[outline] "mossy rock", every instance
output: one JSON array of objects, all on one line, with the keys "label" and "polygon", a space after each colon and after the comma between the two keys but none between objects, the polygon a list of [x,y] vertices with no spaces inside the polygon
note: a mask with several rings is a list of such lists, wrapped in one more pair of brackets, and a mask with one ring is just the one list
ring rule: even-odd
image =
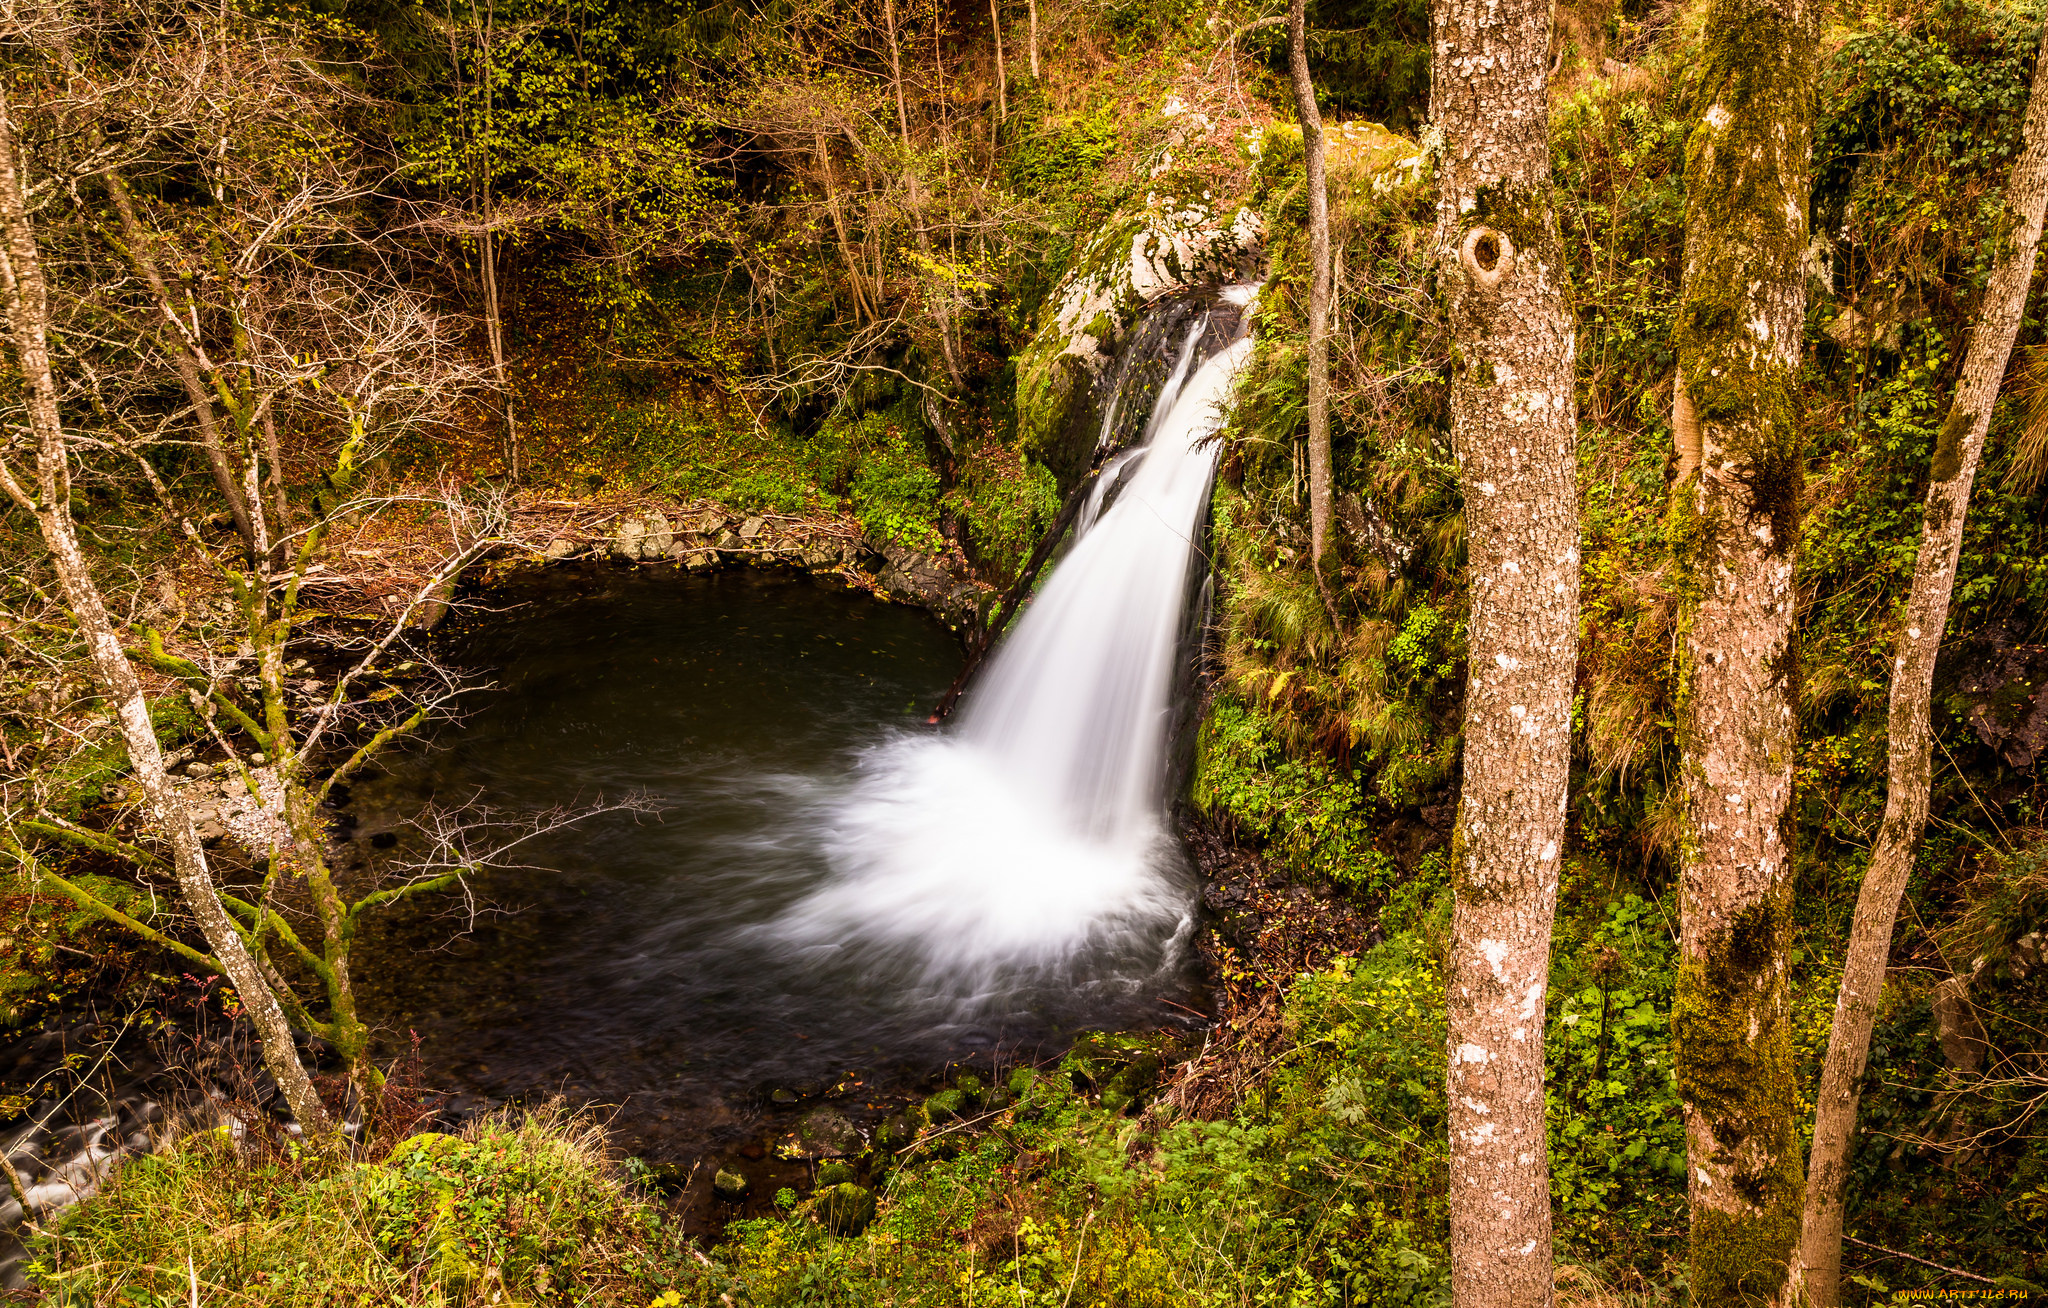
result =
[{"label": "mossy rock", "polygon": [[877,1204],[872,1192],[848,1181],[821,1192],[816,1204],[815,1211],[820,1221],[829,1232],[842,1237],[858,1235],[872,1222],[876,1214]]},{"label": "mossy rock", "polygon": [[715,1173],[713,1181],[713,1193],[719,1198],[728,1202],[739,1202],[745,1199],[750,1189],[750,1182],[745,1175],[721,1169]]},{"label": "mossy rock", "polygon": [[461,1144],[460,1138],[451,1134],[435,1132],[424,1132],[406,1138],[399,1143],[386,1158],[384,1165],[389,1168],[401,1168],[425,1158],[431,1158]]},{"label": "mossy rock", "polygon": [[897,1114],[887,1119],[875,1129],[874,1142],[878,1148],[891,1149],[905,1145],[916,1136],[917,1126],[905,1115]]},{"label": "mossy rock", "polygon": [[859,1178],[856,1169],[850,1164],[841,1160],[833,1160],[823,1164],[818,1168],[816,1184],[818,1190],[823,1191],[843,1184],[856,1182]]},{"label": "mossy rock", "polygon": [[1072,1078],[1076,1090],[1098,1090],[1102,1106],[1121,1113],[1143,1102],[1156,1088],[1169,1055],[1173,1052],[1175,1040],[1161,1033],[1095,1033],[1078,1040],[1062,1065]]},{"label": "mossy rock", "polygon": [[934,1094],[924,1101],[923,1108],[927,1120],[934,1125],[944,1125],[958,1120],[970,1109],[966,1097],[959,1089],[947,1089]]}]

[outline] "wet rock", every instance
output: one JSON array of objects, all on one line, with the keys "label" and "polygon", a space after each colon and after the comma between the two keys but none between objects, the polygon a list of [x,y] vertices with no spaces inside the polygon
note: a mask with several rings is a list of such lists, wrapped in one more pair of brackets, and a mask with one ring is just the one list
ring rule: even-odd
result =
[{"label": "wet rock", "polygon": [[550,562],[565,560],[576,556],[582,551],[580,544],[566,537],[556,537],[548,542],[543,551],[543,558]]},{"label": "wet rock", "polygon": [[860,1152],[864,1142],[859,1130],[836,1110],[829,1107],[819,1107],[806,1115],[797,1127],[797,1147],[802,1156],[810,1158],[839,1157]]},{"label": "wet rock", "polygon": [[815,1210],[821,1223],[833,1234],[843,1237],[857,1235],[871,1223],[876,1213],[876,1200],[870,1191],[850,1182],[837,1185],[821,1193]]},{"label": "wet rock", "polygon": [[776,1088],[769,1096],[771,1103],[780,1107],[788,1107],[796,1105],[800,1098],[795,1091],[785,1088]]},{"label": "wet rock", "polygon": [[713,1192],[719,1198],[728,1202],[739,1202],[745,1199],[750,1189],[750,1182],[744,1175],[721,1169],[716,1172],[713,1182]]}]

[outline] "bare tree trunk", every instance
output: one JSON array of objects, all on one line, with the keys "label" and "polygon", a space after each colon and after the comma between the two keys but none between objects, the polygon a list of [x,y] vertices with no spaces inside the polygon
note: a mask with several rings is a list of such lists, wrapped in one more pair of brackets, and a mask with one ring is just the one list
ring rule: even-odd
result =
[{"label": "bare tree trunk", "polygon": [[143,689],[114,628],[78,540],[70,512],[69,466],[48,346],[49,312],[39,253],[17,167],[11,107],[0,86],[0,220],[5,226],[4,251],[0,251],[0,286],[4,286],[15,360],[27,389],[26,404],[37,449],[37,484],[33,494],[1,466],[6,492],[34,514],[104,694],[113,705],[133,770],[148,800],[152,818],[172,847],[174,866],[186,904],[257,1028],[265,1062],[280,1086],[295,1117],[307,1132],[325,1131],[329,1119],[297,1053],[285,1015],[223,907],[186,808],[171,785]]},{"label": "bare tree trunk", "polygon": [[1325,151],[1322,124],[1307,61],[1305,0],[1290,0],[1288,15],[1290,73],[1302,130],[1309,216],[1311,278],[1308,312],[1307,408],[1312,566],[1321,580],[1333,513],[1328,405],[1329,385],[1328,321],[1331,301],[1331,260]]},{"label": "bare tree trunk", "polygon": [[491,229],[491,215],[487,181],[485,182],[484,229],[480,239],[482,272],[486,303],[487,334],[493,362],[493,377],[499,392],[505,429],[507,468],[508,475],[515,482],[521,478],[521,452],[506,365],[495,251],[495,234]]},{"label": "bare tree trunk", "polygon": [[1038,36],[1038,11],[1037,0],[1028,0],[1028,18],[1029,70],[1034,83],[1040,79],[1039,41]]},{"label": "bare tree trunk", "polygon": [[828,208],[841,254],[846,267],[857,319],[871,321],[878,315],[870,304],[865,288],[865,273],[860,259],[854,250],[838,192],[830,145],[821,127],[815,131],[815,150]]},{"label": "bare tree trunk", "polygon": [[242,539],[252,566],[258,546],[249,507],[236,483],[236,476],[219,434],[212,398],[202,376],[202,364],[195,341],[187,338],[192,328],[183,322],[151,249],[151,234],[142,226],[130,193],[118,173],[110,169],[102,175],[120,223],[127,256],[149,286],[169,331],[168,344],[175,368],[194,414],[209,470]]},{"label": "bare tree trunk", "polygon": [[1794,1125],[1796,1094],[1789,1018],[1790,856],[1787,832],[1795,750],[1796,662],[1793,577],[1802,455],[1797,377],[1804,324],[1816,24],[1805,0],[1714,0],[1707,19],[1701,119],[1688,142],[1686,240],[1677,345],[1683,393],[1698,431],[1698,471],[1673,493],[1674,538],[1685,580],[1679,730],[1684,810],[1681,856],[1681,956],[1673,1024],[1690,1162],[1691,1291],[1699,1305],[1786,1305],[1800,1296],[1796,1264],[1803,1172]]},{"label": "bare tree trunk", "polygon": [[907,110],[898,45],[898,31],[893,0],[884,0],[886,43],[891,73],[891,84],[899,121],[900,139],[907,156],[909,145]]},{"label": "bare tree trunk", "polygon": [[1860,1090],[1898,909],[1927,819],[1931,781],[1931,696],[1935,665],[1948,615],[1969,500],[1999,389],[2024,315],[2048,202],[2048,30],[2044,29],[2023,129],[2024,149],[2007,184],[2004,201],[2008,227],[1988,282],[1958,387],[1939,437],[1926,496],[1920,551],[1894,656],[1888,727],[1888,789],[1886,810],[1859,894],[1817,1101],[1801,1243],[1808,1299],[1817,1308],[1839,1305],[1845,1180],[1853,1149]]},{"label": "bare tree trunk", "polygon": [[1463,790],[1453,844],[1455,899],[1447,990],[1452,1296],[1458,1308],[1552,1303],[1551,1218],[1545,1122],[1543,1040],[1550,940],[1561,867],[1577,647],[1579,572],[1576,472],[1575,327],[1565,300],[1566,267],[1552,206],[1546,75],[1552,12],[1548,0],[1437,0],[1433,7],[1432,115],[1446,141],[1440,176],[1436,258],[1458,356],[1451,387],[1452,438],[1461,466],[1469,544],[1470,656],[1464,710]]},{"label": "bare tree trunk", "polygon": [[495,6],[487,3],[482,42],[483,67],[480,82],[484,98],[483,156],[479,182],[483,231],[480,240],[481,267],[487,308],[487,332],[493,360],[493,374],[503,408],[502,413],[505,429],[507,474],[514,483],[521,479],[521,450],[506,366],[500,292],[496,261],[492,182],[491,142],[493,129],[494,95],[492,63],[495,52]]},{"label": "bare tree trunk", "polygon": [[990,8],[998,93],[998,124],[1007,120],[1007,79],[998,0],[990,0]]}]

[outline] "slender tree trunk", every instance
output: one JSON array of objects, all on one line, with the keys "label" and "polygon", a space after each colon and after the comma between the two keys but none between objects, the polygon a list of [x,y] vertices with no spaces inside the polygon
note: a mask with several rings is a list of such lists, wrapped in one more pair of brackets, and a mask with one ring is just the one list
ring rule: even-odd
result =
[{"label": "slender tree trunk", "polygon": [[1007,120],[1007,78],[998,0],[990,0],[990,6],[998,95],[998,124]]},{"label": "slender tree trunk", "polygon": [[1931,696],[1935,665],[1948,615],[1969,500],[1997,396],[2025,311],[2048,200],[2048,30],[2044,28],[2023,128],[2024,149],[2008,182],[2004,199],[2007,230],[1989,279],[1959,384],[1937,444],[1926,495],[1921,544],[1894,657],[1888,727],[1889,770],[1886,810],[1859,894],[1817,1100],[1801,1245],[1808,1298],[1815,1308],[1838,1306],[1846,1174],[1853,1152],[1860,1089],[1898,909],[1927,819],[1931,781]]},{"label": "slender tree trunk", "polygon": [[1701,102],[1706,108],[1686,148],[1687,221],[1677,345],[1685,406],[1697,428],[1698,471],[1674,493],[1674,536],[1683,580],[1679,734],[1683,796],[1680,963],[1673,1027],[1690,1162],[1691,1292],[1701,1306],[1794,1304],[1803,1170],[1794,1125],[1796,1094],[1789,1023],[1790,857],[1788,831],[1797,720],[1793,573],[1802,459],[1797,375],[1803,334],[1816,24],[1806,0],[1714,0],[1708,16]]},{"label": "slender tree trunk", "polygon": [[481,266],[487,309],[487,333],[493,361],[494,380],[498,388],[505,431],[507,474],[514,483],[522,477],[520,441],[507,373],[499,281],[496,260],[492,183],[493,165],[494,100],[495,4],[487,4],[485,24],[482,36],[482,74],[483,108],[482,157],[479,184],[483,230],[480,241]]},{"label": "slender tree trunk", "polygon": [[909,145],[909,137],[906,100],[901,69],[897,24],[893,0],[884,0],[884,11],[886,42],[891,74],[891,84],[899,121],[899,135],[907,156]]},{"label": "slender tree trunk", "polygon": [[1447,141],[1440,173],[1437,258],[1458,358],[1451,385],[1452,438],[1461,469],[1469,545],[1470,655],[1464,710],[1463,788],[1453,845],[1455,899],[1447,990],[1452,1296],[1457,1307],[1548,1305],[1552,1300],[1551,1219],[1545,1122],[1543,1043],[1550,940],[1561,867],[1577,647],[1579,572],[1576,472],[1575,329],[1565,298],[1566,268],[1552,205],[1546,75],[1552,13],[1548,0],[1438,0],[1433,9],[1432,115]]},{"label": "slender tree trunk", "polygon": [[1322,579],[1334,505],[1331,477],[1331,452],[1328,415],[1329,365],[1328,323],[1331,301],[1331,259],[1325,150],[1322,125],[1306,56],[1306,0],[1290,0],[1288,15],[1290,73],[1302,130],[1308,199],[1311,275],[1308,314],[1307,406],[1312,567]]},{"label": "slender tree trunk", "polygon": [[1029,70],[1034,83],[1041,77],[1040,66],[1038,28],[1038,9],[1037,0],[1028,0],[1028,48]]},{"label": "slender tree trunk", "polygon": [[516,482],[522,477],[521,453],[506,364],[495,250],[495,234],[491,229],[491,207],[486,181],[484,208],[484,230],[480,239],[482,273],[486,300],[487,334],[492,357],[494,380],[498,388],[505,430],[507,473]]},{"label": "slender tree trunk", "polygon": [[116,209],[129,262],[142,274],[166,323],[169,351],[194,416],[209,469],[253,564],[258,546],[250,512],[218,431],[212,397],[205,384],[195,342],[187,338],[191,328],[180,320],[174,299],[153,255],[151,236],[140,220],[131,195],[118,173],[111,169],[101,175]]},{"label": "slender tree trunk", "polygon": [[264,1058],[295,1117],[308,1133],[325,1131],[329,1119],[297,1053],[285,1015],[223,907],[188,812],[171,783],[140,681],[127,657],[87,563],[70,514],[69,466],[48,346],[49,312],[39,253],[17,167],[11,110],[4,87],[0,87],[0,223],[4,223],[4,247],[0,247],[0,288],[5,290],[14,358],[28,393],[24,396],[37,451],[37,483],[33,494],[0,467],[8,495],[32,511],[55,566],[66,604],[78,625],[103,693],[112,704],[134,772],[146,796],[153,821],[170,844],[183,898],[257,1029]]},{"label": "slender tree trunk", "polygon": [[837,241],[847,273],[857,319],[872,321],[876,315],[865,290],[865,274],[862,263],[853,246],[839,195],[829,142],[821,128],[815,131],[815,150],[829,213]]}]

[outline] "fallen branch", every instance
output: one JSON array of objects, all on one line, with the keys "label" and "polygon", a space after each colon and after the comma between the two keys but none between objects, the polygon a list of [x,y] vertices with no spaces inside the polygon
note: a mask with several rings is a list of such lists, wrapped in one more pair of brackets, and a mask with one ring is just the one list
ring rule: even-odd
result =
[{"label": "fallen branch", "polygon": [[1880,1246],[1845,1235],[1843,1239],[1847,1243],[1885,1255],[1909,1260],[1947,1274],[1955,1275],[1986,1284],[1998,1284],[1994,1279],[1959,1269],[1946,1266],[1912,1254]]}]

